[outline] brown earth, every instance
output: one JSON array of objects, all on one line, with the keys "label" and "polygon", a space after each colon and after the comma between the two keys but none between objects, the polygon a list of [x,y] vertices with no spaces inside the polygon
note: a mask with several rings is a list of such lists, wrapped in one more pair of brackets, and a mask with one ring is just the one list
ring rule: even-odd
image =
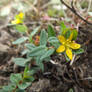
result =
[{"label": "brown earth", "polygon": [[[91,73],[92,67],[92,48],[91,50],[92,44],[92,37],[91,39],[92,31],[92,26],[90,26],[86,24],[80,24],[79,29],[79,33],[78,40],[77,38],[78,43],[82,44],[82,45],[85,50],[86,51],[82,54],[76,57],[76,58],[72,66],[70,66],[70,63],[65,61],[65,60],[63,55],[54,55],[53,54],[52,59],[56,64],[54,64],[50,62],[44,64],[45,68],[45,70],[43,73],[40,71],[36,74],[37,78],[36,79],[33,83],[31,87],[30,88],[29,87],[27,92],[68,92],[71,87],[74,91],[75,92],[92,92],[92,71]],[[21,48],[16,49],[18,48],[17,47],[12,45],[12,41],[16,39],[18,37],[20,37],[20,35],[13,30],[13,29],[6,26],[6,27],[0,29],[0,85],[6,85],[9,81],[9,77],[11,73],[21,72],[21,69],[15,65],[14,64],[12,61],[13,58],[19,56],[20,56],[20,52]]]}]

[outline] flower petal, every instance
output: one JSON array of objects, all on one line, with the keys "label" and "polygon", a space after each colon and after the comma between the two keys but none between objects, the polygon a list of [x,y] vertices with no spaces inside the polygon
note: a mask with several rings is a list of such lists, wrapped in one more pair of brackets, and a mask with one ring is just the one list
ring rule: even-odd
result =
[{"label": "flower petal", "polygon": [[64,52],[65,50],[65,46],[62,45],[59,47],[58,48],[56,51],[58,53]]},{"label": "flower petal", "polygon": [[19,19],[14,19],[16,20],[12,21],[12,24],[19,24],[23,22]]},{"label": "flower petal", "polygon": [[72,50],[68,48],[66,50],[66,55],[70,58],[68,59],[72,60]]},{"label": "flower petal", "polygon": [[78,49],[82,46],[81,45],[74,42],[70,43],[70,48],[74,49]]},{"label": "flower petal", "polygon": [[13,24],[16,24],[16,20],[14,20],[10,22]]},{"label": "flower petal", "polygon": [[61,36],[58,36],[59,41],[63,44],[64,44],[66,40],[65,37],[60,35]]},{"label": "flower petal", "polygon": [[19,18],[23,19],[24,15],[24,13],[20,12],[18,16],[19,16]]},{"label": "flower petal", "polygon": [[70,42],[73,38],[73,31],[70,35],[70,37],[68,39]]}]

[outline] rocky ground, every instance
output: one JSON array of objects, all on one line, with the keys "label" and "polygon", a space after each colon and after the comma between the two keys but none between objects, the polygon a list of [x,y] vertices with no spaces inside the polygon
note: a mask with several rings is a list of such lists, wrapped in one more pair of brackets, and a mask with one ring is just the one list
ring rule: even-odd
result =
[{"label": "rocky ground", "polygon": [[[62,55],[56,56],[58,55],[54,55],[53,54],[52,59],[55,63],[56,64],[50,63],[52,62],[44,63],[45,69],[45,71],[43,72],[39,71],[36,75],[36,79],[32,84],[32,86],[27,89],[27,92],[69,92],[69,89],[73,88],[74,92],[92,92],[92,55],[92,25],[87,25],[89,24],[81,23],[83,24],[79,24],[78,29],[79,34],[78,37],[77,42],[81,44],[85,51],[84,53],[76,57],[76,58],[72,66],[70,66],[70,63],[65,61],[64,56]],[[7,26],[7,22],[6,24],[5,19],[3,20],[1,17],[0,22],[0,87],[4,85],[8,84],[9,81],[9,77],[11,73],[15,73],[22,72],[22,70],[24,70],[17,66],[12,62],[14,57],[16,57],[21,56],[20,52],[23,48],[18,47],[18,49],[16,46],[12,45],[12,41],[13,41],[22,35],[18,34],[20,33],[16,33],[16,31],[11,27]],[[27,26],[31,29],[36,26],[40,25],[40,23],[43,28],[46,28],[47,22],[41,23],[40,17],[32,19],[30,21],[32,21],[31,24],[30,24],[29,19],[26,22]],[[56,21],[53,21],[52,24],[56,26],[57,26]],[[34,22],[35,20],[35,26],[33,26]],[[33,25],[32,23],[33,21]]]}]

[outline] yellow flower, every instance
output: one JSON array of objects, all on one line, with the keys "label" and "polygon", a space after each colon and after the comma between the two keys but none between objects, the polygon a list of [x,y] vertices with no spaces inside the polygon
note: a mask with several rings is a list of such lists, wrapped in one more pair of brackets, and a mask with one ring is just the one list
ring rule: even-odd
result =
[{"label": "yellow flower", "polygon": [[58,37],[59,40],[62,45],[61,45],[57,48],[56,52],[61,53],[65,51],[67,56],[68,56],[70,60],[72,60],[73,54],[72,53],[72,49],[75,50],[80,48],[81,47],[80,44],[78,44],[73,41],[72,42],[73,35],[72,33],[68,39],[65,39],[65,37],[61,35],[59,36]]},{"label": "yellow flower", "polygon": [[20,12],[18,16],[19,16],[20,19],[23,19],[24,15],[24,13]]},{"label": "yellow flower", "polygon": [[11,22],[13,24],[18,24],[23,23],[24,13],[21,12],[17,15],[18,16],[14,18],[16,19]]},{"label": "yellow flower", "polygon": [[19,24],[23,22],[19,19],[16,19],[11,22],[13,24]]}]

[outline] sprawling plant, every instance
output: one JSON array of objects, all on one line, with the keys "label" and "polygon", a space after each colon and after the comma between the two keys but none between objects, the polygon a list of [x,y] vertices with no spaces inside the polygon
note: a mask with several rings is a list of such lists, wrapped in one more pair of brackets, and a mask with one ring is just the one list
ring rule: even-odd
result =
[{"label": "sprawling plant", "polygon": [[[15,16],[15,19],[10,23],[12,23],[14,28],[23,35],[23,36],[12,43],[12,44],[16,45],[20,45],[25,47],[21,54],[27,56],[24,58],[22,57],[14,58],[14,63],[19,66],[24,67],[24,71],[23,73],[11,74],[10,79],[10,84],[8,86],[4,86],[2,90],[2,92],[25,92],[26,88],[30,86],[35,79],[34,76],[35,73],[40,70],[44,71],[44,62],[49,62],[51,59],[51,55],[52,55],[57,52],[65,55],[66,60],[71,61],[74,54],[79,54],[83,52],[83,49],[79,48],[81,47],[80,44],[75,43],[74,39],[75,40],[76,40],[78,32],[74,29],[68,28],[65,26],[64,22],[61,22],[61,30],[59,34],[59,36],[57,36],[52,26],[50,25],[48,25],[48,29],[47,30],[43,29],[40,31],[40,35],[37,35],[39,31],[40,27],[35,28],[32,32],[28,32],[28,29],[26,25],[25,26],[23,22],[24,18],[24,14],[23,13],[19,13],[19,14]],[[33,67],[32,64],[35,64],[36,67]],[[36,39],[33,38],[36,37]]]}]

